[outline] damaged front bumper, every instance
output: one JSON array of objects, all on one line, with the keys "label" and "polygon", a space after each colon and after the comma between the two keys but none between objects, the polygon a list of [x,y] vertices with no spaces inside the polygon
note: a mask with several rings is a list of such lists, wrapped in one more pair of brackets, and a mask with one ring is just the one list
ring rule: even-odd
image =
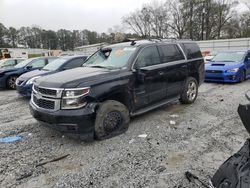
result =
[{"label": "damaged front bumper", "polygon": [[60,110],[53,112],[49,112],[40,108],[36,107],[31,101],[30,103],[30,111],[33,117],[37,120],[43,125],[49,127],[58,131],[70,137],[83,140],[86,141],[92,141],[94,138],[94,133],[95,113],[92,106],[87,107],[82,109],[70,110]]},{"label": "damaged front bumper", "polygon": [[245,105],[241,105],[241,103],[238,108],[238,113],[245,127],[249,134],[250,134],[250,104]]}]

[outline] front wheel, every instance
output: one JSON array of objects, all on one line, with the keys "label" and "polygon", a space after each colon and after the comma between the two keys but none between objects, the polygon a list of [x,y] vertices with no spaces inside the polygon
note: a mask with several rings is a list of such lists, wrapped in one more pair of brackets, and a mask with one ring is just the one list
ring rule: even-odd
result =
[{"label": "front wheel", "polygon": [[16,89],[16,82],[17,76],[12,76],[8,78],[7,81],[7,88],[10,89],[14,89],[12,90]]},{"label": "front wheel", "polygon": [[196,79],[192,77],[188,77],[184,86],[183,91],[181,95],[180,101],[184,104],[189,104],[193,103],[196,99],[198,94],[198,84]]},{"label": "front wheel", "polygon": [[100,140],[108,138],[115,136],[124,132],[128,129],[130,119],[129,112],[128,108],[120,102],[112,100],[108,100],[102,103],[101,103],[96,113],[95,128],[95,137]]},{"label": "front wheel", "polygon": [[246,80],[246,74],[244,70],[240,73],[240,82],[242,82]]}]

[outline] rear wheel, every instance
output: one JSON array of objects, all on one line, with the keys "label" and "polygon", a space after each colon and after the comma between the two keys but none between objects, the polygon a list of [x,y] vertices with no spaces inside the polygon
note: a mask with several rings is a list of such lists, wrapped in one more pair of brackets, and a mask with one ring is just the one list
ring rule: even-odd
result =
[{"label": "rear wheel", "polygon": [[181,95],[180,101],[184,104],[189,104],[193,103],[196,99],[198,94],[198,84],[196,79],[192,77],[188,77],[190,78],[187,78],[186,83],[185,83],[183,91]]},{"label": "rear wheel", "polygon": [[7,81],[7,88],[10,89],[14,89],[12,90],[16,89],[16,79],[19,77],[15,76],[12,76],[8,78]]},{"label": "rear wheel", "polygon": [[126,106],[121,103],[117,101],[111,100],[107,100],[100,105],[96,113],[95,128],[95,137],[100,140],[108,138],[115,136],[124,132],[128,129],[130,119],[129,112],[129,111]]}]

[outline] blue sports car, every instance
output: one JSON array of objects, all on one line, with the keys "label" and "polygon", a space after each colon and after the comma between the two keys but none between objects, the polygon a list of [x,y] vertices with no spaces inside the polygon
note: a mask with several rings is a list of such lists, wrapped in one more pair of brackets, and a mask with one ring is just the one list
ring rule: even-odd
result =
[{"label": "blue sports car", "polygon": [[205,81],[226,82],[236,83],[237,82],[241,82],[249,78],[250,78],[250,50],[236,50],[232,51],[233,50],[229,51],[219,52],[212,60],[205,64]]},{"label": "blue sports car", "polygon": [[57,58],[55,57],[40,57],[36,58],[33,58],[27,59],[21,62],[15,66],[11,68],[4,68],[0,69],[0,88],[16,89],[16,85],[15,83],[17,78],[21,75],[25,73],[33,70],[40,69],[50,62]]},{"label": "blue sports car", "polygon": [[31,95],[33,83],[37,78],[58,72],[60,72],[66,70],[71,69],[82,66],[85,61],[87,58],[87,56],[82,56],[78,55],[76,56],[63,56],[55,60],[41,69],[35,70],[24,74],[17,79],[16,84],[16,88],[18,93],[22,96],[26,97],[30,97]]}]

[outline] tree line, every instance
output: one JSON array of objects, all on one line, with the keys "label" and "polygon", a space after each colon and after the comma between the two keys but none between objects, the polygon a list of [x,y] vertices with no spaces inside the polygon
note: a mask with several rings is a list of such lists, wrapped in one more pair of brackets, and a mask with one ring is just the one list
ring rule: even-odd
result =
[{"label": "tree line", "polygon": [[[184,38],[195,40],[203,40],[229,38],[233,38],[250,37],[250,3],[246,2],[248,10],[244,11],[237,10],[238,1],[228,0],[167,0],[165,1],[152,1],[151,3],[143,5],[141,9],[137,9],[122,18],[122,27],[118,27],[111,29],[109,29],[107,33],[97,33],[96,31],[84,30],[75,30],[71,31],[66,29],[61,29],[57,31],[47,30],[35,25],[30,27],[22,27],[18,29],[13,27],[6,28],[1,22],[0,25],[0,48],[14,47],[38,48],[51,49],[73,50],[76,47],[84,45],[93,44],[102,42],[113,43],[121,42],[126,38]],[[130,33],[126,33],[121,28],[125,28]]]},{"label": "tree line", "polygon": [[124,17],[123,22],[128,28],[137,34],[144,37],[157,37],[162,38],[166,37],[185,38],[196,40],[203,40],[227,38],[235,38],[250,37],[250,2],[245,1],[245,5],[249,9],[245,11],[237,10],[240,1],[230,0],[167,0],[163,2],[153,1],[152,3],[144,5],[141,9],[138,9]]},{"label": "tree line", "polygon": [[57,31],[43,29],[39,26],[35,25],[31,27],[22,27],[19,29],[12,27],[7,28],[0,22],[0,48],[6,48],[10,47],[14,48],[18,47],[33,48],[54,49],[69,50],[74,50],[75,47],[103,42],[112,43],[116,43],[121,41],[127,37],[139,37],[135,34],[125,33],[118,32],[117,29],[109,29],[109,33],[102,33],[100,34],[94,31],[86,30],[88,29],[82,30],[74,30],[72,31],[64,29],[61,29]]}]

